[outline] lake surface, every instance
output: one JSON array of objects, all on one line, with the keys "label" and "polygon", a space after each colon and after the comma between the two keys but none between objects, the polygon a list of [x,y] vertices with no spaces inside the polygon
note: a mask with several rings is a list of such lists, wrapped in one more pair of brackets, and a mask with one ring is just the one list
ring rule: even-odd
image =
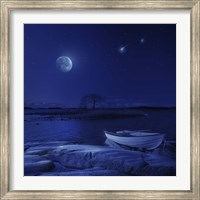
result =
[{"label": "lake surface", "polygon": [[31,114],[25,110],[25,114],[24,133],[24,138],[25,142],[40,141],[55,141],[61,140],[72,141],[85,144],[97,144],[101,145],[105,144],[106,139],[103,131],[106,130],[110,131],[129,130],[150,130],[154,132],[165,133],[167,140],[176,140],[176,109],[144,109],[140,110],[145,113],[143,115],[131,117],[125,118],[127,117],[108,119],[70,119],[63,117],[59,115],[38,114],[38,110],[34,109]]}]

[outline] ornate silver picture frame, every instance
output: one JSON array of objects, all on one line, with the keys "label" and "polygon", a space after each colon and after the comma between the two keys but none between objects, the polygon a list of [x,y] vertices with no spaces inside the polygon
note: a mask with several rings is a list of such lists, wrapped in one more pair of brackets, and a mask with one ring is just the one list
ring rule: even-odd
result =
[{"label": "ornate silver picture frame", "polygon": [[[77,1],[57,0],[53,1],[43,0],[39,1],[19,0],[0,0],[1,5],[1,28],[0,26],[1,34],[0,42],[1,46],[0,85],[0,112],[1,116],[0,127],[1,144],[0,148],[1,168],[0,176],[1,184],[1,199],[199,199],[200,197],[200,158],[199,160],[200,154],[199,150],[200,144],[199,138],[200,136],[200,103],[199,99],[200,83],[200,69],[199,71],[200,63],[200,0],[186,0],[182,1],[176,0],[157,0],[149,1],[141,0],[120,1],[116,0],[110,1]],[[102,191],[87,190],[81,191],[77,190],[75,191],[65,190],[67,191],[49,190],[39,191],[33,190],[25,191],[11,190],[10,187],[10,164],[10,116],[10,91],[10,75],[11,71],[10,64],[10,51],[11,47],[10,40],[10,16],[13,10],[20,10],[24,9],[28,10],[33,9],[47,10],[54,9],[66,10],[71,9],[108,9],[128,9],[139,10],[137,9],[148,10],[162,10],[163,12],[168,9],[179,10],[189,10],[190,12],[191,25],[190,30],[191,35],[190,44],[191,48],[190,59],[190,103],[190,113],[191,119],[190,123],[191,129],[191,147],[190,152],[191,174],[191,189],[186,191],[184,190],[175,190],[171,191],[167,190],[163,191],[159,190],[134,190]]]}]

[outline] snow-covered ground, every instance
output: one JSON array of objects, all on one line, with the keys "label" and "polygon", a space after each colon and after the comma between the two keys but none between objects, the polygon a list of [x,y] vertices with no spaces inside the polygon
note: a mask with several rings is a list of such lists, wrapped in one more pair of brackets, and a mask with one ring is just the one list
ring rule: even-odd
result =
[{"label": "snow-covered ground", "polygon": [[114,147],[99,145],[89,145],[71,144],[66,142],[58,141],[53,142],[33,143],[28,143],[24,146],[26,146],[25,155],[24,174],[28,176],[32,175],[37,176],[115,176],[119,175],[124,176],[171,176],[176,175],[176,165],[175,159],[164,153],[163,152],[160,147],[160,153],[158,150],[153,152],[146,152],[132,151],[118,148]]}]

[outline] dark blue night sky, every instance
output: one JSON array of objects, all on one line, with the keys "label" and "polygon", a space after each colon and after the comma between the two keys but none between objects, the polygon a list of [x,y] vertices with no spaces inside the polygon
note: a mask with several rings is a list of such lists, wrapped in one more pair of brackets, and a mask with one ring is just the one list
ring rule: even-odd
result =
[{"label": "dark blue night sky", "polygon": [[[166,106],[176,106],[176,24],[157,25],[115,24],[90,25],[82,24],[48,24],[25,24],[24,29],[24,91],[25,105],[30,105],[36,103],[48,105],[53,104],[74,107],[78,106],[82,97],[87,94],[94,93],[100,94],[106,98],[108,102],[114,102],[118,104],[141,105]],[[67,56],[72,60],[73,66],[72,71],[64,73],[56,68],[56,59],[60,56]],[[120,47],[125,47],[124,51],[120,53]]]}]

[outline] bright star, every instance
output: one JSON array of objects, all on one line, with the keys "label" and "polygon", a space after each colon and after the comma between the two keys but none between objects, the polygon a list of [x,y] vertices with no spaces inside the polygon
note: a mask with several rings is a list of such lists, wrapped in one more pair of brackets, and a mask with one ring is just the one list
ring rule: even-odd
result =
[{"label": "bright star", "polygon": [[125,46],[123,46],[119,48],[119,51],[122,55],[123,54],[127,51],[126,50],[127,45]]}]

